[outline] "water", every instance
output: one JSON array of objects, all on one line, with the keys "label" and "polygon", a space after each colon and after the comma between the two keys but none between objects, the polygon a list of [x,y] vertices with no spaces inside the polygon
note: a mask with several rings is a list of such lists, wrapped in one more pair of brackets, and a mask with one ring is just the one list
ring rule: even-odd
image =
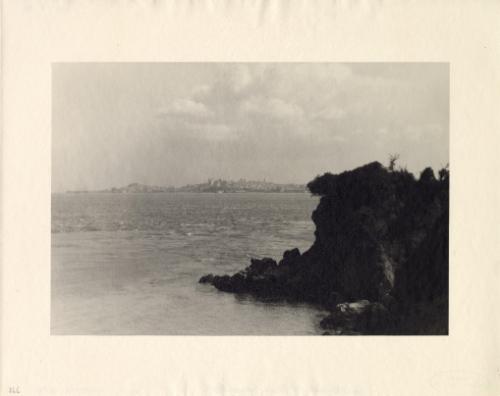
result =
[{"label": "water", "polygon": [[211,286],[198,284],[199,277],[208,273],[224,274],[237,272],[247,266],[251,257],[281,257],[284,250],[297,247],[302,251],[310,246],[314,238],[314,226],[310,218],[318,200],[306,194],[253,193],[235,194],[158,193],[154,194],[53,194],[52,199],[52,299],[51,334],[108,334],[227,335],[320,334],[318,324],[324,313],[313,307],[303,304],[294,305],[280,302],[259,302],[252,298],[220,292]]}]

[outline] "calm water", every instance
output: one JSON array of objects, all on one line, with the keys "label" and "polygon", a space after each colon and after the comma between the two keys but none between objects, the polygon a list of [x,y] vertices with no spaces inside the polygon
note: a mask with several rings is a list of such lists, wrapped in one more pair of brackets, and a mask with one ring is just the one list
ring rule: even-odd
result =
[{"label": "calm water", "polygon": [[318,324],[324,313],[310,306],[258,302],[251,298],[220,292],[211,286],[198,284],[199,277],[208,273],[233,273],[247,266],[251,257],[281,257],[284,250],[297,246],[302,252],[312,244],[314,228],[310,216],[318,201],[307,194],[278,194],[264,193],[224,194],[53,194],[52,199],[52,307],[51,320],[52,334],[177,334],[181,335],[280,334],[320,334]]}]

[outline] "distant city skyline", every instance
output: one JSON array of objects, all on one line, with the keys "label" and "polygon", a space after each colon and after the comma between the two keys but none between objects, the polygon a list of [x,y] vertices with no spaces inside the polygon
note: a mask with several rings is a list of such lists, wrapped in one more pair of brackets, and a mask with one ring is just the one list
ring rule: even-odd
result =
[{"label": "distant city skyline", "polygon": [[399,153],[399,163],[417,175],[427,165],[437,170],[449,162],[449,86],[448,65],[441,63],[361,63],[357,64],[321,63],[163,63],[76,63],[53,65],[52,191],[97,190],[134,183],[175,187],[206,182],[209,178],[232,180],[267,180],[276,183],[306,184],[318,174],[343,171],[374,160],[387,164],[390,153]]},{"label": "distant city skyline", "polygon": [[254,191],[306,191],[306,185],[293,183],[276,183],[272,181],[262,180],[253,180],[241,179],[237,180],[210,178],[204,182],[179,186],[172,186],[152,185],[135,182],[122,186],[111,186],[107,188],[98,190],[68,190],[64,192],[71,193],[98,192],[181,192],[191,191],[192,192],[198,191],[203,192],[215,192],[219,190],[223,192],[226,190],[235,192]]}]

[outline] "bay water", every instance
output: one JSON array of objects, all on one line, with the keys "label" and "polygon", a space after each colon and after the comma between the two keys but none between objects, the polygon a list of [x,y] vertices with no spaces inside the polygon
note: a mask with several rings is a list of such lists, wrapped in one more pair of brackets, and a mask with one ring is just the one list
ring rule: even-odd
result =
[{"label": "bay water", "polygon": [[139,194],[88,193],[72,194],[52,194],[51,334],[204,335],[297,335],[320,334],[319,322],[325,313],[311,305],[259,301],[251,297],[221,292],[210,285],[197,283],[204,274],[232,274],[248,266],[251,258],[272,257],[278,261],[285,250],[297,247],[302,251],[310,247],[314,239],[314,226],[310,216],[319,201],[306,193],[244,193],[222,194],[200,193],[151,193]]}]

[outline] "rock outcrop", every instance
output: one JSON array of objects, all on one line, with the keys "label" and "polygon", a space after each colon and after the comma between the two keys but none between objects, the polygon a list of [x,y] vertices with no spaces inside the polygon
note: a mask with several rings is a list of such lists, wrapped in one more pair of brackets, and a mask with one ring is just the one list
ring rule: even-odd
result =
[{"label": "rock outcrop", "polygon": [[322,197],[311,217],[316,226],[315,241],[309,250],[301,254],[298,249],[287,250],[279,263],[270,258],[252,259],[250,267],[231,276],[206,275],[199,282],[211,284],[221,291],[252,294],[258,297],[271,297],[317,304],[330,310],[331,314],[321,322],[321,326],[335,334],[448,334],[448,228],[449,174],[447,169],[440,170],[437,180],[431,168],[425,169],[417,180],[410,172],[385,168],[378,161],[337,175],[328,173],[318,177],[307,185],[311,193]]}]

